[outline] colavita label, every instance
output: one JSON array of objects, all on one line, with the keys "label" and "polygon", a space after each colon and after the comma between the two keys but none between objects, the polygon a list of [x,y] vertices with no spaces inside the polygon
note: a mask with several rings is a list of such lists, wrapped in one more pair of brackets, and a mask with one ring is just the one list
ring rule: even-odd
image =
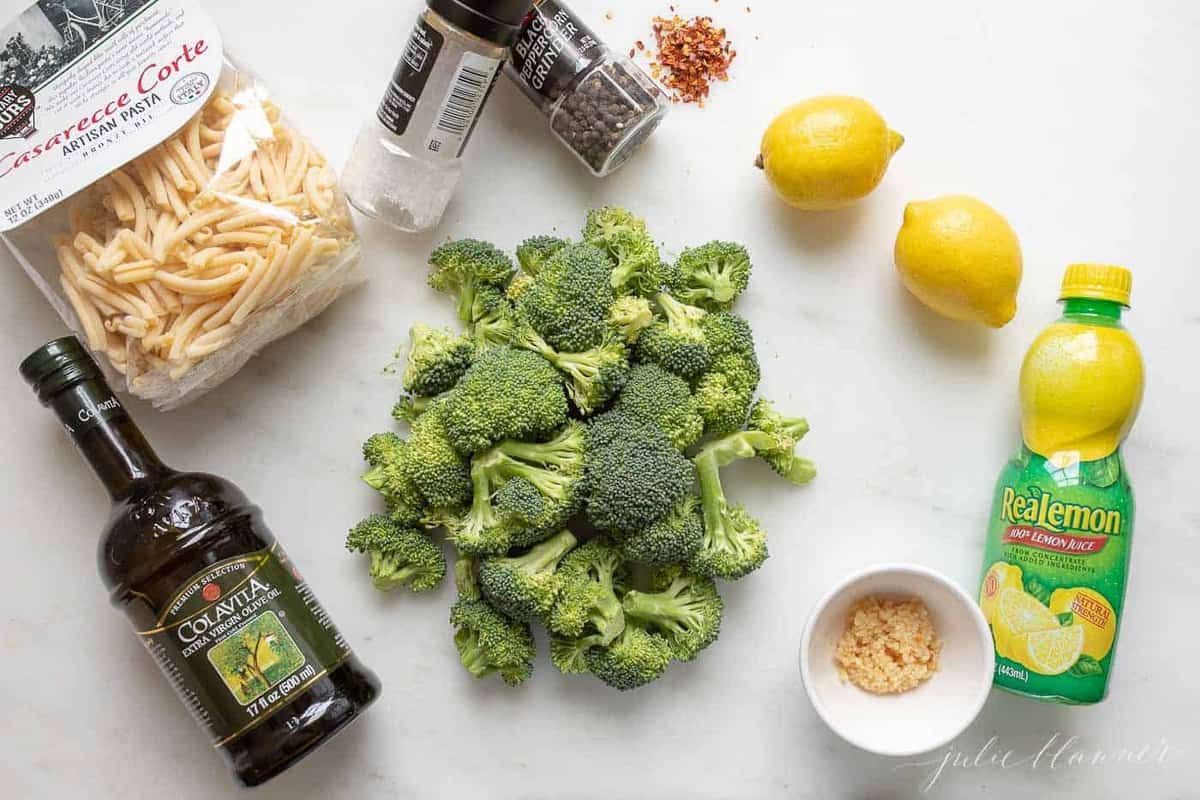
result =
[{"label": "colavita label", "polygon": [[301,577],[277,544],[263,550],[221,561],[192,576],[161,609],[154,627],[137,632],[196,719],[209,730],[217,747],[226,744],[285,707],[297,695],[344,661],[352,652]]},{"label": "colavita label", "polygon": [[61,2],[40,1],[27,8],[0,30],[0,169],[0,232],[6,231],[53,206],[168,138],[201,108],[218,83],[223,65],[221,40],[213,23],[188,0],[84,0]]}]

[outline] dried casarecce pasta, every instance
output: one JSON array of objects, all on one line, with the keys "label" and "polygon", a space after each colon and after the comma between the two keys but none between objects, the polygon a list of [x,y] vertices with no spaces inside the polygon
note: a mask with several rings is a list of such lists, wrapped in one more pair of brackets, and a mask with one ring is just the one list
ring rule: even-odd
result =
[{"label": "dried casarecce pasta", "polygon": [[198,114],[178,133],[92,185],[69,200],[70,231],[54,240],[63,294],[72,306],[91,349],[106,354],[113,368],[126,375],[135,394],[141,382],[181,379],[202,362],[230,345],[261,316],[286,305],[302,286],[339,262],[356,238],[333,174],[322,155],[283,120],[278,108],[252,88],[216,92]]}]

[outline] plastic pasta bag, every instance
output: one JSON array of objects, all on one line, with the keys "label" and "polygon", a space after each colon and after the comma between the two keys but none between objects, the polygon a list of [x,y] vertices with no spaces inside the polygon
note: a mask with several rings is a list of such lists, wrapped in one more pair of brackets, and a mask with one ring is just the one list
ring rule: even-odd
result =
[{"label": "plastic pasta bag", "polygon": [[[228,379],[260,348],[316,315],[358,278],[359,243],[335,175],[323,156],[291,125],[258,81],[222,53],[218,36],[205,16],[184,0],[126,2],[120,19],[109,21],[109,31],[84,44],[80,58],[34,86],[21,86],[19,76],[0,88],[0,205],[6,243],[60,314],[115,373],[123,375],[129,391],[161,408],[175,408]],[[6,101],[24,90],[40,118],[26,135],[11,136]],[[15,27],[28,32],[30,15],[43,14],[54,28],[54,16],[32,7],[0,35],[11,51]],[[75,22],[67,34],[79,40]]]}]

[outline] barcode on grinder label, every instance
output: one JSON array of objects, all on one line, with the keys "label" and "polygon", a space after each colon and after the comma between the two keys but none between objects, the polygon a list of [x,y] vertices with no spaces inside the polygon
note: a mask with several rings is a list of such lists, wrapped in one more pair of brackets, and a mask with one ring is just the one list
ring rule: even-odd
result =
[{"label": "barcode on grinder label", "polygon": [[441,153],[450,157],[457,157],[465,146],[477,119],[480,110],[496,78],[501,61],[468,52],[463,54],[440,108],[433,126],[424,145],[429,152]]}]

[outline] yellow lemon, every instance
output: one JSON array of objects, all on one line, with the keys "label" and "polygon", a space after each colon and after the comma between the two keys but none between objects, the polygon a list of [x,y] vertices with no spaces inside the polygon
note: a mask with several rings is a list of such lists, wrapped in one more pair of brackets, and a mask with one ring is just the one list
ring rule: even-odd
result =
[{"label": "yellow lemon", "polygon": [[1078,627],[1083,630],[1084,643],[1082,653],[1099,661],[1105,657],[1111,649],[1115,638],[1117,625],[1116,613],[1107,599],[1097,591],[1084,587],[1055,590],[1050,597],[1049,609],[1053,614],[1071,613],[1073,617],[1070,627]]},{"label": "yellow lemon", "polygon": [[1006,588],[1023,590],[1022,573],[1021,567],[998,560],[986,571],[980,590],[979,605],[988,623],[993,623],[994,613],[1000,591]]},{"label": "yellow lemon", "polygon": [[993,630],[997,652],[1001,656],[1019,661],[1017,650],[1020,640],[1013,641],[1015,637],[1030,633],[1057,629],[1060,625],[1055,615],[1035,598],[1020,589],[1009,587],[1000,590],[994,611]]},{"label": "yellow lemon", "polygon": [[900,134],[890,130],[878,112],[863,99],[849,96],[822,96],[805,100],[786,109],[773,120],[763,135],[756,165],[763,169],[770,184],[784,201],[802,210],[828,210],[846,206],[869,194],[882,180],[891,158],[905,140]]},{"label": "yellow lemon", "polygon": [[1073,625],[1050,630],[1034,632],[1014,636],[1011,642],[1013,651],[1011,658],[1034,672],[1045,675],[1059,675],[1074,665],[1081,655],[1084,646],[1085,634],[1083,628]]},{"label": "yellow lemon", "polygon": [[1010,321],[1016,312],[1016,296],[1022,276],[1023,261],[1018,238],[1004,217],[983,202],[965,195],[947,195],[929,201],[908,203],[895,244],[895,264],[906,287],[917,299],[936,312],[952,319],[979,322],[998,328]]}]

